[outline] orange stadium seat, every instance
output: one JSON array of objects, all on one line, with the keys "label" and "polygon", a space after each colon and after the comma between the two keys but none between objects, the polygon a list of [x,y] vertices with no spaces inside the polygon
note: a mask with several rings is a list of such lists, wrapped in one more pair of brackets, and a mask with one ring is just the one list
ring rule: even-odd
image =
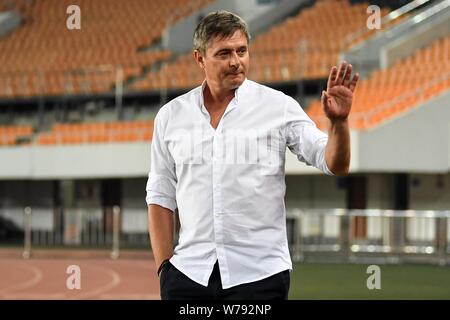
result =
[{"label": "orange stadium seat", "polygon": [[[108,122],[86,123],[63,124],[59,123],[54,124],[50,132],[44,132],[39,134],[36,140],[37,144],[42,145],[69,144],[100,143],[121,142],[129,142],[150,141],[153,133],[153,120],[136,120],[134,121],[118,121]],[[24,133],[25,129],[21,129]],[[30,129],[26,129],[28,133]]]},{"label": "orange stadium seat", "polygon": [[[15,126],[9,125],[11,126],[0,126],[0,146],[7,146],[16,145],[19,139],[27,138],[31,140],[33,133],[33,129],[31,125],[13,125]],[[20,143],[23,144],[23,142]]]}]

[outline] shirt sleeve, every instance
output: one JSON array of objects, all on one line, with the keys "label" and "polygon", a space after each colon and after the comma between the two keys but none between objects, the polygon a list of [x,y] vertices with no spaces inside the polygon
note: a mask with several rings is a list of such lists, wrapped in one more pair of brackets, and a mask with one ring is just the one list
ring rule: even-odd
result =
[{"label": "shirt sleeve", "polygon": [[163,119],[165,115],[160,111],[155,118],[153,136],[151,146],[151,157],[150,170],[146,187],[146,201],[148,205],[152,204],[156,204],[165,208],[170,209],[173,213],[177,207],[176,198],[176,189],[177,181],[175,173],[175,164],[164,140],[165,125],[168,120]]},{"label": "shirt sleeve", "polygon": [[288,96],[285,111],[285,128],[286,142],[288,147],[297,157],[301,161],[308,165],[312,165],[326,174],[333,175],[333,174],[328,167],[325,160],[325,149],[328,139],[327,134],[318,129],[316,125],[309,117],[300,106],[298,102]]}]

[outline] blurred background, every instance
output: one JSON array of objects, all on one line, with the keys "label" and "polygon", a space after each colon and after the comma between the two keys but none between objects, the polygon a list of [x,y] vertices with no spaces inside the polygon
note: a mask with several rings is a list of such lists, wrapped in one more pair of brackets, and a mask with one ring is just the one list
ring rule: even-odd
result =
[{"label": "blurred background", "polygon": [[[250,47],[250,79],[282,91],[296,99],[322,130],[327,130],[319,100],[331,66],[347,60],[362,77],[356,89],[350,120],[352,149],[351,174],[347,177],[326,176],[300,162],[288,151],[286,163],[286,200],[288,235],[294,266],[290,298],[333,299],[383,298],[394,299],[450,299],[450,0],[379,0],[375,1],[341,0],[0,0],[0,272],[0,299],[68,298],[62,261],[100,259],[96,268],[120,268],[119,262],[129,266],[139,262],[147,268],[138,282],[152,282],[141,295],[131,292],[102,296],[91,294],[77,298],[127,298],[159,299],[148,234],[145,188],[150,161],[153,120],[160,107],[173,98],[201,84],[204,77],[192,58],[192,35],[197,22],[209,12],[221,9],[236,12],[248,22],[252,36]],[[371,264],[380,265],[382,273],[382,290],[368,290],[366,267]],[[60,286],[49,288],[52,268],[60,268]]]}]

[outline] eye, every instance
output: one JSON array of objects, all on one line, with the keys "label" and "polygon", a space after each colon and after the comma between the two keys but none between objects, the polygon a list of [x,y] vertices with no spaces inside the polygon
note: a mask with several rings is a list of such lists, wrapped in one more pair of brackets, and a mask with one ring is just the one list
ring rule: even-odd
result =
[{"label": "eye", "polygon": [[228,55],[228,52],[224,51],[222,51],[218,53],[219,58],[220,57],[224,57]]},{"label": "eye", "polygon": [[241,48],[238,52],[239,55],[244,55],[247,51],[247,49],[245,48]]}]

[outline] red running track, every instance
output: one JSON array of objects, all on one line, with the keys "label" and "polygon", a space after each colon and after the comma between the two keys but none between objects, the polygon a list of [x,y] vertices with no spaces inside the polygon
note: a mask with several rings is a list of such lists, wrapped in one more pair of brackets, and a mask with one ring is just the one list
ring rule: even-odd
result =
[{"label": "red running track", "polygon": [[[27,300],[31,299],[50,300],[56,299],[61,300],[79,299],[86,300],[101,300],[105,299],[120,300],[132,299],[143,300],[159,300],[159,281],[157,277],[153,259],[150,254],[123,253],[116,261],[108,258],[109,252],[77,251],[45,251],[32,253],[31,259],[21,259],[19,250],[0,250],[0,299],[11,299]],[[67,280],[72,274],[66,272],[69,265],[76,265],[80,267],[80,289],[69,289],[66,284]]]}]

